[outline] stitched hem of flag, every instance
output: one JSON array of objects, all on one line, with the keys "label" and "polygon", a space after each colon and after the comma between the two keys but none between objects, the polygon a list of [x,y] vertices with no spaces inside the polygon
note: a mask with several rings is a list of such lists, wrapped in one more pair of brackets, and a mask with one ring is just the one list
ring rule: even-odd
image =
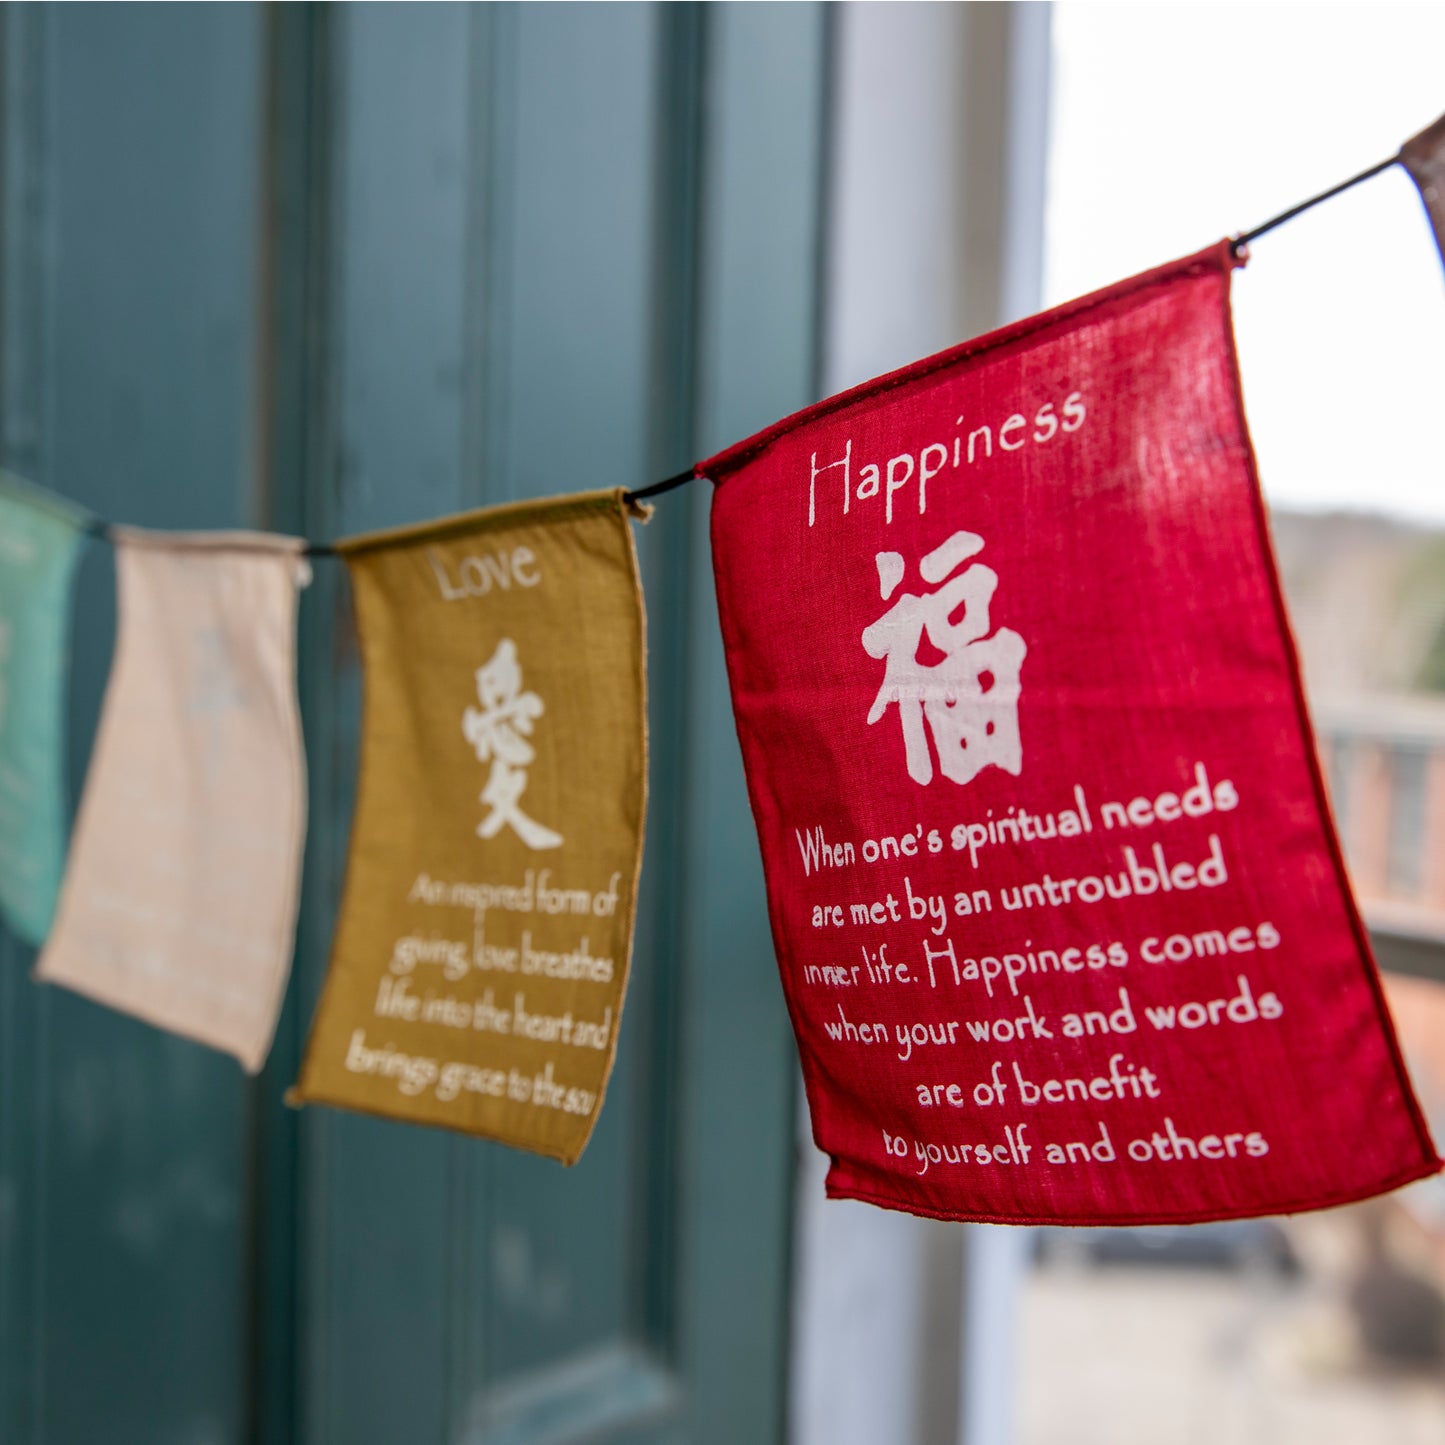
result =
[{"label": "stitched hem of flag", "polygon": [[1257,1205],[1173,1212],[1143,1211],[1058,1215],[1030,1215],[940,1210],[916,1200],[910,1200],[854,1185],[837,1173],[837,1166],[829,1170],[826,1182],[826,1196],[833,1199],[850,1199],[917,1216],[952,1222],[1000,1224],[1021,1226],[1114,1227],[1197,1224],[1315,1212],[1351,1204],[1384,1194],[1439,1173],[1445,1164],[1437,1160],[1364,1187],[1324,1197],[1285,1201],[1262,1208]]},{"label": "stitched hem of flag", "polygon": [[1308,706],[1297,644],[1290,622],[1271,537],[1253,440],[1247,424],[1232,307],[1231,267],[1223,267],[1218,320],[1224,331],[1224,349],[1228,363],[1232,405],[1239,435],[1243,442],[1257,544],[1283,649],[1301,745],[1334,874],[1402,1096],[1422,1150],[1435,1166],[1425,1172],[1431,1174],[1444,1167],[1413,1086],[1385,994],[1378,964],[1350,880],[1323,773],[1318,744]]},{"label": "stitched hem of flag", "polygon": [[[696,466],[695,475],[723,486],[730,475],[756,459],[797,428],[917,382],[927,381],[961,362],[1005,350],[1052,326],[1072,327],[1108,305],[1139,305],[1142,294],[1184,278],[1218,277],[1221,284],[1215,310],[1230,368],[1231,404],[1244,450],[1256,536],[1286,661],[1301,749],[1307,753],[1310,788],[1328,837],[1328,855],[1385,1039],[1390,1063],[1421,1158],[1406,1171],[1374,1184],[1324,1198],[1175,1213],[1122,1212],[1067,1216],[950,1212],[889,1195],[836,1187],[830,1170],[828,1196],[852,1198],[928,1217],[969,1222],[1105,1225],[1196,1222],[1302,1212],[1358,1201],[1431,1176],[1444,1169],[1410,1081],[1370,944],[1351,889],[1329,808],[1304,695],[1301,675],[1271,546],[1254,451],[1245,418],[1230,298],[1230,276],[1245,263],[1226,240],[1197,254],[1157,268],[923,360],[800,411]],[[785,1004],[796,1039],[803,1039],[806,1021],[798,1010],[786,960],[791,957],[769,879],[769,922]],[[834,1133],[833,1100],[828,1089],[817,1087],[812,1063],[800,1050],[800,1064],[806,1080],[814,1143],[826,1154],[820,1135]],[[744,649],[724,608],[719,616],[732,687],[731,660]],[[755,790],[761,786],[749,771],[746,782],[755,825],[759,819]],[[715,569],[722,570],[716,531],[711,537]],[[740,746],[747,750],[735,709]]]},{"label": "stitched hem of flag", "polygon": [[[34,983],[64,989],[147,1027],[212,1050],[237,1061],[248,1076],[255,1077],[262,1072],[273,1046],[276,1024],[274,1020],[263,1047],[254,1054],[241,1052],[231,1037],[226,1037],[188,1015],[173,1015],[155,1009],[139,1015],[134,1010],[133,1001],[123,986],[114,988],[104,981],[85,978],[73,978],[66,973],[48,970],[41,972],[38,967],[29,975]],[[273,996],[273,1011],[279,1019],[281,997]],[[280,980],[282,995],[289,976],[289,967]]]},{"label": "stitched hem of flag", "polygon": [[461,1122],[428,1117],[402,1111],[394,1111],[349,1099],[335,1098],[310,1089],[303,1090],[298,1080],[283,1096],[284,1105],[293,1109],[319,1106],[408,1126],[423,1127],[499,1145],[542,1158],[550,1159],[570,1168],[578,1162],[590,1137],[583,1141],[583,1146],[569,1155],[558,1149],[546,1148],[534,1139],[511,1136],[493,1128],[482,1129],[470,1127]]},{"label": "stitched hem of flag", "polygon": [[645,521],[652,511],[644,504],[629,502],[624,488],[614,488],[575,495],[566,499],[539,499],[482,508],[394,528],[358,534],[337,540],[333,545],[338,554],[351,555],[383,547],[403,546],[442,539],[462,533],[475,533],[515,527],[531,521],[557,521],[572,516],[616,510],[623,516]]},{"label": "stitched hem of flag", "polygon": [[1040,331],[1088,319],[1099,307],[1187,277],[1244,267],[1246,256],[1236,253],[1227,239],[1191,256],[1167,264],[967,341],[810,405],[695,465],[693,476],[720,484],[732,473],[762,454],[775,442],[804,425],[928,378],[965,360],[974,359],[1027,340]]},{"label": "stitched hem of flag", "polygon": [[114,543],[140,549],[203,553],[204,554],[234,552],[248,553],[265,552],[284,556],[298,553],[307,546],[305,539],[288,535],[242,529],[207,531],[177,531],[116,525],[110,528],[110,536]]},{"label": "stitched hem of flag", "polygon": [[620,521],[625,539],[638,622],[637,670],[632,681],[638,695],[640,730],[640,799],[638,827],[626,932],[626,945],[620,967],[620,985],[617,991],[616,1015],[607,1060],[588,1127],[574,1153],[553,1155],[569,1168],[580,1159],[593,1136],[605,1104],[614,1071],[622,1024],[629,993],[635,947],[638,897],[644,856],[649,792],[649,747],[647,674],[648,646],[646,609],[636,544],[629,517],[646,522],[653,510],[645,504],[629,503],[620,490],[605,495],[615,499],[621,511]]},{"label": "stitched hem of flag", "polygon": [[[419,1125],[492,1142],[572,1167],[579,1161],[593,1135],[604,1104],[615,1061],[634,955],[638,887],[642,870],[648,796],[647,646],[646,611],[638,557],[630,520],[648,521],[652,508],[628,500],[624,489],[616,488],[559,500],[547,499],[483,509],[392,530],[359,535],[336,543],[337,554],[348,556],[382,547],[414,545],[459,533],[507,529],[533,521],[544,523],[600,513],[616,515],[625,534],[639,625],[638,667],[633,683],[639,691],[641,803],[627,938],[608,1064],[587,1129],[574,1151],[548,1147],[536,1140],[491,1126],[476,1126],[462,1119],[431,1119],[400,1108],[394,1110],[331,1096],[307,1082],[313,1066],[317,1021],[325,1008],[335,966],[336,937],[333,933],[326,974],[312,1014],[295,1080],[282,1099],[291,1109],[318,1105],[408,1125]],[[367,687],[363,677],[353,819],[363,816],[363,793],[372,774],[366,758],[367,722]],[[357,860],[354,845],[347,845],[337,916],[344,914]]]}]

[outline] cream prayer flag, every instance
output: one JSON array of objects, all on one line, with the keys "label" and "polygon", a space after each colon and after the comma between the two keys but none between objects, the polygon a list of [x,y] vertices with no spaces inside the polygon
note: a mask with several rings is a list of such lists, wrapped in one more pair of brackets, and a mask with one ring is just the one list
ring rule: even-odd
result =
[{"label": "cream prayer flag", "polygon": [[629,964],[644,813],[646,763],[643,613],[627,504],[619,491],[503,507],[338,544],[352,577],[363,668],[364,728],[347,882],[328,976],[293,1102],[329,1104],[478,1134],[573,1163],[591,1135],[612,1066]]},{"label": "cream prayer flag", "polygon": [[52,933],[36,974],[154,1024],[234,1054],[251,1073],[260,1068],[269,1050],[287,979],[292,951],[305,823],[305,768],[295,686],[297,590],[310,578],[299,540],[252,533],[166,534],[124,530],[115,532],[119,595],[116,651]]}]

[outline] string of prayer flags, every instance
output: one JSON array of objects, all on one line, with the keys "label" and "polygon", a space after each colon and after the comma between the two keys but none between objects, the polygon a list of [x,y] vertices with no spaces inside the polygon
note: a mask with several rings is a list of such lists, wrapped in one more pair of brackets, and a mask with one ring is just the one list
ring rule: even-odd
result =
[{"label": "string of prayer flags", "polygon": [[353,585],[363,672],[363,737],[347,877],[330,968],[292,1102],[329,1104],[478,1134],[573,1164],[592,1133],[611,1070],[630,959],[645,804],[646,758],[643,608],[627,502],[620,490],[508,506],[338,543]]},{"label": "string of prayer flags", "polygon": [[[451,1128],[575,1163],[593,1132],[613,1064],[632,946],[646,787],[644,615],[631,529],[641,498],[710,475],[715,573],[734,708],[764,861],[775,945],[830,1193],[942,1218],[1007,1222],[1176,1223],[1325,1207],[1398,1187],[1441,1165],[1406,1074],[1329,820],[1244,422],[1228,305],[1231,271],[1250,240],[1393,163],[1387,160],[1228,243],[928,359],[804,411],[658,485],[496,508],[340,542],[356,599],[365,706],[357,807],[330,970],[292,1099]],[[277,1023],[291,956],[305,824],[305,770],[295,692],[297,594],[310,578],[301,540],[250,533],[165,534],[106,528],[64,502],[0,475],[0,910],[42,953],[35,974],[262,1067]],[[115,660],[67,866],[62,738],[70,591],[81,539],[94,530],[116,543],[120,621]],[[1400,148],[1445,256],[1445,116]]]},{"label": "string of prayer flags", "polygon": [[59,498],[0,473],[0,905],[15,933],[38,946],[49,929],[64,866],[67,826],[64,711],[73,575],[85,533],[86,513]]},{"label": "string of prayer flags", "polygon": [[296,539],[249,533],[172,534],[115,529],[119,608],[116,648],[53,930],[37,966],[36,976],[236,1056],[248,1071],[259,1071],[269,1049],[289,972],[298,899],[306,804],[305,767],[295,688],[297,592],[310,578]]},{"label": "string of prayer flags", "polygon": [[1394,1188],[1440,1167],[1403,1065],[1328,817],[1242,411],[1229,308],[1232,253],[1227,243],[914,365],[797,414],[697,467],[716,482],[711,535],[732,697],[764,860],[774,937],[818,1143],[831,1157],[828,1192],[940,1218],[1004,1222],[1175,1223],[1326,1207]]},{"label": "string of prayer flags", "polygon": [[1406,143],[1401,149],[1399,159],[1418,187],[1428,215],[1443,262],[1445,262],[1445,114]]}]

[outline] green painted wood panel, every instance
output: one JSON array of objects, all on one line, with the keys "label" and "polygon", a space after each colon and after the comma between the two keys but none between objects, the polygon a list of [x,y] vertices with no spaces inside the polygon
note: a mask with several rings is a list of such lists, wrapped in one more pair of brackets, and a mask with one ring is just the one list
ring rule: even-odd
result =
[{"label": "green painted wood panel", "polygon": [[[5,462],[106,513],[149,524],[222,525],[250,521],[256,239],[259,12],[245,9],[11,6],[4,14],[4,387],[0,437]],[[246,1088],[231,1062],[58,991],[29,983],[27,957],[7,947],[0,1010],[0,1184],[7,1205],[0,1226],[0,1438],[48,1444],[242,1441],[247,1434]],[[81,580],[75,641],[75,771],[78,778],[110,656],[112,574],[102,549],[94,549]]]},{"label": "green painted wood panel", "polygon": [[[784,1191],[792,1173],[794,1117],[777,1102],[789,1095],[796,1067],[765,911],[761,869],[728,699],[707,542],[706,497],[693,497],[690,521],[694,580],[688,697],[683,939],[690,986],[680,1022],[682,1045],[696,1083],[684,1135],[687,1152],[681,1183],[680,1216],[693,1231],[682,1286],[685,1299],[708,1302],[696,1317],[689,1361],[696,1394],[693,1438],[719,1442],[780,1437],[787,1354],[786,1291],[760,1295],[757,1281],[788,1279],[790,1229],[764,1226],[753,1203],[755,1190]],[[696,449],[707,454],[814,399],[827,36],[824,6],[709,6],[703,223],[700,256]],[[760,1408],[764,1395],[779,1414],[770,1420]]]},{"label": "green painted wood panel", "polygon": [[[10,6],[0,21],[0,458],[111,514],[160,526],[266,524],[327,535],[556,490],[643,483],[809,399],[812,387],[827,15],[820,5]],[[652,798],[634,977],[610,1099],[587,1155],[575,1170],[441,1133],[282,1104],[319,988],[344,861],[358,727],[354,647],[340,565],[321,562],[301,620],[312,813],[294,980],[271,1064],[252,1085],[227,1061],[26,981],[21,951],[0,939],[0,1441],[303,1445],[781,1440],[785,1383],[793,1066],[721,665],[705,536],[708,497],[701,487],[666,498],[639,539],[650,611]],[[84,578],[76,674],[76,768],[82,764],[109,652],[108,572],[99,552]]]}]

